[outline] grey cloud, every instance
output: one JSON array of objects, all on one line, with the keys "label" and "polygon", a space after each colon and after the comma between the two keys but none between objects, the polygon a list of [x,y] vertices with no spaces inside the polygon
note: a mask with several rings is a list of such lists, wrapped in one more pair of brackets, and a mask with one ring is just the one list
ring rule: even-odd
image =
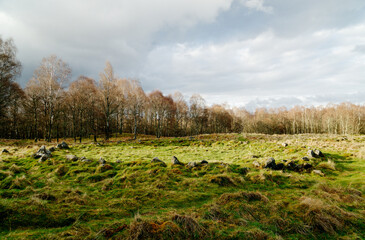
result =
[{"label": "grey cloud", "polygon": [[364,54],[365,54],[365,44],[361,45],[357,45],[354,47],[354,51],[357,52]]},{"label": "grey cloud", "polygon": [[[332,92],[334,96],[364,89],[365,65],[364,45],[365,41],[365,2],[361,0],[351,0],[344,2],[340,0],[306,1],[280,0],[187,0],[166,1],[162,0],[111,1],[86,0],[76,1],[46,1],[6,0],[0,2],[0,24],[3,37],[13,37],[19,50],[17,54],[25,67],[20,82],[24,86],[43,57],[56,54],[71,65],[74,79],[81,74],[96,78],[103,69],[106,60],[111,61],[117,75],[124,77],[138,78],[147,91],[157,88],[168,94],[178,90],[185,94],[200,93],[211,103],[215,102],[245,105],[257,99],[274,99],[273,104],[290,104],[303,96],[319,96],[325,91]],[[315,98],[305,98],[309,101],[316,102]],[[258,101],[258,105],[271,104]]]}]

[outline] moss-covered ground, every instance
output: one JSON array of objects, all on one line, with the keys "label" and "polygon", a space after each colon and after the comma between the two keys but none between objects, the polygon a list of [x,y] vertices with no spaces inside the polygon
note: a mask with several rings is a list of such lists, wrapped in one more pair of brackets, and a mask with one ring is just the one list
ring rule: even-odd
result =
[{"label": "moss-covered ground", "polygon": [[[81,144],[66,140],[71,149],[56,149],[50,159],[40,163],[31,156],[44,144],[48,149],[57,143],[35,142],[23,140],[0,140],[0,150],[6,149],[10,152],[0,154],[0,239],[365,239],[365,136],[311,135],[282,135],[230,134],[226,135],[203,135],[192,138],[156,138],[142,135],[138,140],[131,140],[130,136],[122,136],[96,145],[89,140]],[[324,153],[325,157],[308,159],[313,168],[299,170],[275,170],[253,166],[255,161],[262,165],[270,157],[286,165],[290,162],[297,164],[305,163],[302,157],[307,156],[308,149],[318,149]],[[183,163],[196,162],[197,166],[192,168],[180,165],[172,165],[172,156],[176,156]],[[66,160],[66,156],[71,154],[93,160],[88,162]],[[150,163],[154,156],[168,164]],[[100,156],[107,161],[103,167],[99,162]],[[322,174],[315,174],[312,170],[320,170]],[[199,164],[203,160],[207,160],[209,164]]]}]

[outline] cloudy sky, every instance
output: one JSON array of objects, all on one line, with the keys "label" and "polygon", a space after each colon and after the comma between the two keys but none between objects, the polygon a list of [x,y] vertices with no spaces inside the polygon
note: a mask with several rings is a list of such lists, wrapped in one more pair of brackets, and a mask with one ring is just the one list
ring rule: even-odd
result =
[{"label": "cloudy sky", "polygon": [[73,80],[82,74],[97,79],[107,60],[111,62],[117,75],[123,77],[139,79],[146,92],[159,89],[167,94],[179,91],[188,97],[194,93],[200,93],[209,103],[227,103],[232,106],[244,106],[249,109],[260,107],[271,107],[301,105],[316,105],[348,101],[365,104],[365,0],[177,0],[77,0],[0,0],[0,35],[4,38],[13,38],[18,50],[18,57],[23,65],[23,72],[19,82],[24,87],[43,58],[55,54],[69,64],[73,71]]}]

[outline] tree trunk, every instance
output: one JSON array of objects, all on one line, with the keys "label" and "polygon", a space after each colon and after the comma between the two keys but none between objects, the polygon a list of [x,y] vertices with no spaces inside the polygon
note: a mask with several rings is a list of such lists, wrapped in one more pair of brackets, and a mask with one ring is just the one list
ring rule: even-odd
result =
[{"label": "tree trunk", "polygon": [[134,118],[134,140],[136,140],[137,136],[137,115],[135,115]]}]

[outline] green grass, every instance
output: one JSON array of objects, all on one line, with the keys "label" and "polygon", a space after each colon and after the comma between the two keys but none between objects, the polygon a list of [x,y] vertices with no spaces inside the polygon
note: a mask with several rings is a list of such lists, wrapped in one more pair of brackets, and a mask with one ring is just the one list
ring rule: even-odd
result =
[{"label": "green grass", "polygon": [[[54,146],[55,143],[1,140],[0,147],[8,149],[10,154],[0,154],[0,239],[236,239],[365,239],[365,167],[364,150],[365,136],[347,136],[347,140],[342,140],[342,136],[330,135],[296,135],[222,134],[218,135],[203,135],[192,138],[168,138],[160,139],[144,136],[134,142],[127,135],[97,145],[88,140],[81,144],[74,144],[69,140],[70,149],[55,151],[50,159],[42,163],[31,157],[41,145]],[[315,169],[323,171],[323,176],[306,171],[297,172],[286,169],[281,171],[253,167],[253,161],[263,163],[271,156],[278,162],[285,160],[301,164],[309,148],[321,150],[325,154],[325,158],[314,158],[309,161]],[[171,156],[176,156],[182,163],[208,161],[209,165],[200,165],[191,169],[185,166],[171,166]],[[91,163],[65,160],[68,154],[91,159]],[[151,161],[156,156],[167,164],[167,168]],[[98,161],[101,156],[108,163],[101,167]],[[287,147],[282,146],[283,142],[288,143]]]}]

